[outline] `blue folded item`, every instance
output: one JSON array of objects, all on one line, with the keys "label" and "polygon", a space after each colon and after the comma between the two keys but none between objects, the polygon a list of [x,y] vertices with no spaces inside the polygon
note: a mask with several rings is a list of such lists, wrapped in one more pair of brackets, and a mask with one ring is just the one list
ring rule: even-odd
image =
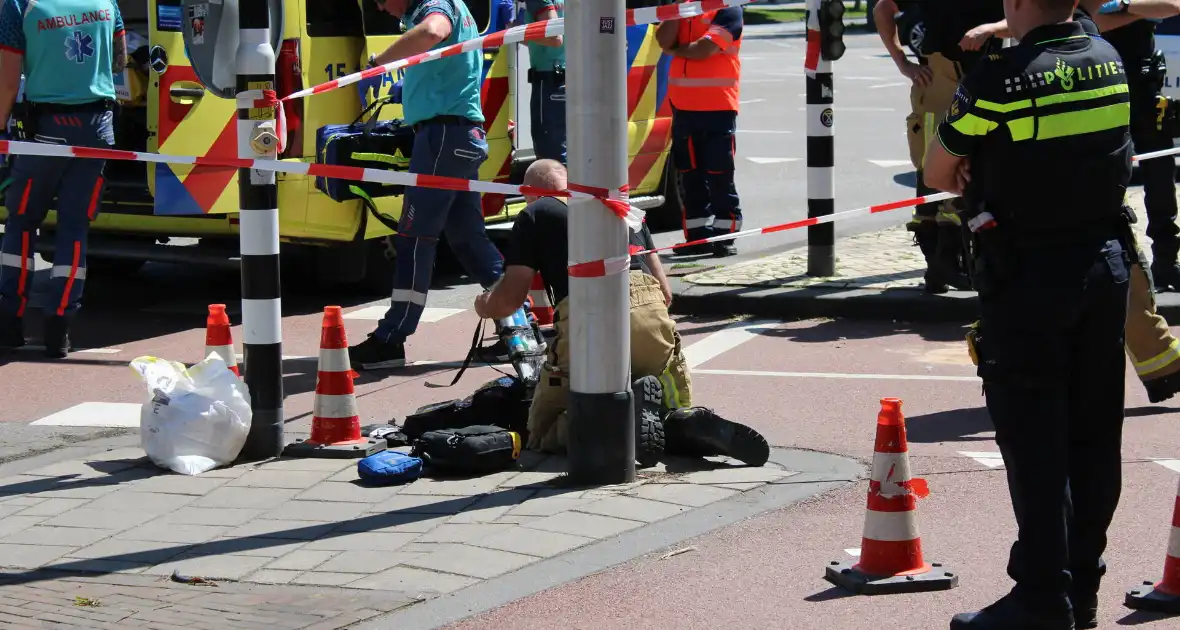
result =
[{"label": "blue folded item", "polygon": [[420,458],[414,457],[395,451],[383,451],[359,460],[357,467],[359,477],[366,482],[375,485],[394,485],[412,482],[421,476],[423,468],[423,462]]}]

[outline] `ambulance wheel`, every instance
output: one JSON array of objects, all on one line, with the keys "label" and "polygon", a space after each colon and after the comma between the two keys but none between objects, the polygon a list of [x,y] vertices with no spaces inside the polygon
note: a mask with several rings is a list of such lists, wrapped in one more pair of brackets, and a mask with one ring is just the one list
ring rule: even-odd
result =
[{"label": "ambulance wheel", "polygon": [[365,274],[360,284],[364,291],[374,294],[388,295],[391,291],[396,267],[395,262],[396,256],[391,235],[365,242]]}]

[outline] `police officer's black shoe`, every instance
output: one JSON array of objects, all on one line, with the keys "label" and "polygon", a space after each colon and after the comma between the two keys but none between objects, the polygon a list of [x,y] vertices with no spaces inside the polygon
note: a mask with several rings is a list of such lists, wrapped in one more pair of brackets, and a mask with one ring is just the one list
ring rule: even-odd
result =
[{"label": "police officer's black shoe", "polygon": [[632,386],[636,429],[636,460],[642,469],[656,465],[665,450],[665,431],[659,416],[663,399],[663,386],[656,377],[646,376],[634,381]]},{"label": "police officer's black shoe", "polygon": [[719,258],[737,255],[738,252],[735,244],[731,241],[727,241],[723,242],[713,243],[713,256]]},{"label": "police officer's black shoe", "polygon": [[1180,291],[1180,266],[1175,263],[1153,263],[1151,267],[1151,273],[1154,284],[1157,291],[1164,291],[1175,290]]},{"label": "police officer's black shoe", "polygon": [[701,243],[693,245],[677,245],[673,246],[673,251],[674,255],[687,256],[692,256],[710,254],[714,251],[711,243]]},{"label": "police officer's black shoe", "polygon": [[1098,627],[1097,617],[1098,599],[1097,594],[1089,594],[1085,595],[1075,594],[1070,594],[1070,600],[1073,611],[1075,626],[1078,629],[1093,629]]},{"label": "police officer's black shoe", "polygon": [[664,428],[667,452],[672,455],[695,456],[725,455],[741,461],[749,466],[758,467],[764,465],[769,457],[769,445],[765,437],[752,428],[720,417],[711,410],[701,406],[672,410],[664,419]]},{"label": "police officer's black shoe", "polygon": [[368,370],[387,369],[405,367],[406,361],[404,343],[387,343],[383,342],[371,333],[366,340],[348,349],[350,364],[353,369]]},{"label": "police officer's black shoe", "polygon": [[52,359],[58,359],[65,358],[71,350],[68,328],[68,322],[65,317],[55,316],[45,318],[43,334],[44,338],[45,356]]},{"label": "police officer's black shoe", "polygon": [[10,350],[22,347],[27,343],[23,332],[23,322],[22,318],[10,315],[0,315],[0,350]]},{"label": "police officer's black shoe", "polygon": [[950,621],[950,630],[1073,630],[1075,626],[1073,615],[1063,597],[1060,606],[1043,609],[1033,609],[1025,605],[1015,596],[1010,594],[977,612],[957,614]]},{"label": "police officer's black shoe", "polygon": [[927,293],[934,294],[944,294],[949,291],[949,287],[941,281],[941,275],[928,269],[927,269],[924,275],[924,289]]}]

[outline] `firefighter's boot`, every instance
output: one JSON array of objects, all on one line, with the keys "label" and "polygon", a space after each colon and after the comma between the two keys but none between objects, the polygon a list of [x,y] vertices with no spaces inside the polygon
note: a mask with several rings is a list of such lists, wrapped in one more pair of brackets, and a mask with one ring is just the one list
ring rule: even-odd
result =
[{"label": "firefighter's boot", "polygon": [[933,267],[937,272],[941,281],[954,289],[966,291],[972,288],[969,276],[965,273],[963,240],[961,227],[953,224],[946,224],[937,226],[937,246],[935,256],[937,262]]},{"label": "firefighter's boot", "polygon": [[26,342],[24,335],[22,318],[12,315],[0,314],[0,350],[9,350],[19,348],[24,346]]},{"label": "firefighter's boot", "polygon": [[927,268],[924,275],[925,291],[932,294],[939,294],[946,293],[948,289],[947,285],[941,281],[940,276],[935,269],[937,265],[936,257],[938,238],[937,228],[933,221],[913,221],[907,224],[907,229],[914,234],[914,242],[920,248],[926,263]]}]

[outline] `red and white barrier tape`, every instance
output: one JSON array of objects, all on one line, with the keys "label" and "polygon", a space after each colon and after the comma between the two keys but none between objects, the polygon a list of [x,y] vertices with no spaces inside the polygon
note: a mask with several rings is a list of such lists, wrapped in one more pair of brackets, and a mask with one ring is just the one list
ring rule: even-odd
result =
[{"label": "red and white barrier tape", "polygon": [[[396,171],[346,166],[318,164],[297,161],[183,156],[16,141],[0,140],[0,154],[71,158],[80,158],[232,168],[245,168],[335,179],[427,188],[519,195],[587,198],[598,199],[634,230],[639,230],[645,212],[630,205],[627,199],[627,189],[612,190],[570,184],[567,190],[551,190],[530,186],[522,186]],[[254,105],[260,107],[267,106],[258,100]]]},{"label": "red and white barrier tape", "polygon": [[[505,45],[539,40],[564,34],[564,17],[515,27],[439,49],[433,50],[345,76],[286,96],[283,101],[291,100],[330,91],[407,67],[486,48],[497,48]],[[626,25],[630,26],[656,23],[670,20],[694,17],[713,10],[747,4],[753,0],[700,0],[695,2],[627,10]]]},{"label": "red and white barrier tape", "polygon": [[[625,272],[630,268],[630,257],[671,250],[689,246],[727,241],[759,235],[785,231],[909,207],[957,198],[959,195],[944,192],[839,212],[820,217],[809,218],[782,224],[747,230],[687,242],[674,245],[644,250],[633,248],[629,255],[579,263],[569,262],[568,269],[570,277],[587,278],[602,277],[608,275]],[[1180,154],[1180,147],[1167,149],[1140,154],[1132,157],[1133,162]]]}]

